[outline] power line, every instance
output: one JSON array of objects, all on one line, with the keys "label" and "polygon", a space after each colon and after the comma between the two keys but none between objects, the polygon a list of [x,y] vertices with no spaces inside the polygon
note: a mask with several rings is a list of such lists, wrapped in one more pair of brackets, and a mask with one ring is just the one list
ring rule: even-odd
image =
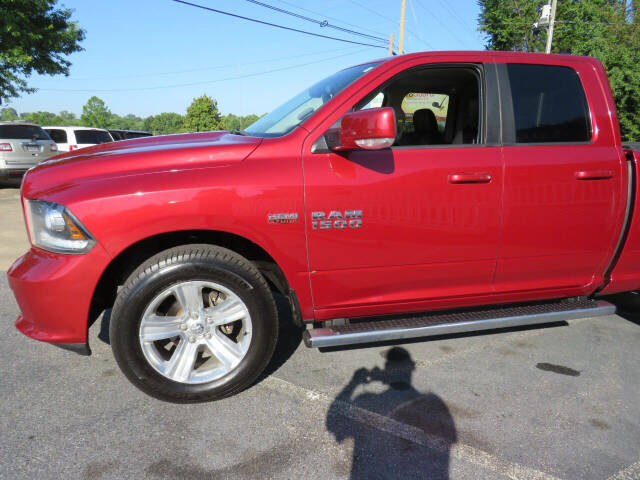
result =
[{"label": "power line", "polygon": [[445,30],[462,45],[466,46],[465,42],[460,39],[455,33],[442,22],[438,16],[433,13],[433,11],[428,10],[420,1],[416,1],[418,5],[423,8],[423,10],[440,24],[444,30]]},{"label": "power line", "polygon": [[318,12],[304,7],[299,6],[295,4],[285,0],[275,0],[281,3],[302,11],[317,15],[320,15],[326,18],[361,30],[370,32],[380,36],[385,36],[385,34],[362,26],[353,24],[337,18],[329,16],[323,13]]},{"label": "power line", "polygon": [[[365,10],[366,10],[373,14],[390,22],[395,26],[398,22],[395,20],[382,14],[375,10],[355,0],[349,0],[354,4]],[[411,30],[405,27],[405,30],[415,38],[419,40],[429,48],[433,48],[429,43],[425,41],[422,37]]]},{"label": "power line", "polygon": [[[412,0],[409,0],[409,3],[414,20],[416,24],[416,26],[418,26],[418,22],[414,7],[413,2]],[[435,48],[431,44],[427,42],[419,36],[417,36],[418,39],[429,48]],[[407,29],[410,34],[413,33]],[[413,34],[416,35],[418,34]]]},{"label": "power line", "polygon": [[193,3],[183,0],[171,0],[171,1],[204,10],[252,22],[299,33],[317,37],[339,41],[341,42],[379,48],[386,48],[385,46],[359,42],[354,41],[337,37],[328,36],[285,26],[264,21],[216,9]]},{"label": "power line", "polygon": [[38,90],[49,91],[85,93],[112,92],[137,91],[157,90],[198,85],[208,84],[253,77],[302,67],[336,59],[364,52],[369,49],[361,49],[357,51],[304,63],[264,71],[217,79],[186,83],[149,87],[113,89],[69,89],[41,88],[37,87]]},{"label": "power line", "polygon": [[458,23],[466,29],[469,29],[469,31],[474,33],[474,37],[476,36],[477,32],[474,28],[469,25],[465,20],[460,17],[456,11],[449,6],[446,2],[442,0],[438,0],[441,5],[447,9],[450,13],[458,22]]},{"label": "power line", "polygon": [[[193,69],[174,71],[166,71],[151,73],[129,75],[109,76],[83,77],[68,78],[67,80],[80,80],[84,81],[89,80],[103,80],[153,77],[173,75],[179,74],[199,72],[217,69],[237,67],[239,63],[232,63],[234,64],[217,65]],[[318,55],[322,55],[330,53],[336,53],[336,49],[333,49],[297,55],[267,59],[251,62],[242,62],[242,66],[253,65],[275,62],[313,56]],[[354,49],[355,47],[352,46],[337,50],[337,52]]]},{"label": "power line", "polygon": [[368,7],[368,6],[364,5],[361,3],[355,0],[351,0],[351,4],[352,3],[362,8],[379,17],[391,22],[395,25],[397,21],[391,18],[381,14],[377,11]]},{"label": "power line", "polygon": [[325,20],[318,20],[284,9],[256,0],[245,0],[251,3],[285,14],[316,24],[324,28],[332,28],[347,33],[364,37],[385,43],[388,41],[384,38],[375,36],[330,24]]}]

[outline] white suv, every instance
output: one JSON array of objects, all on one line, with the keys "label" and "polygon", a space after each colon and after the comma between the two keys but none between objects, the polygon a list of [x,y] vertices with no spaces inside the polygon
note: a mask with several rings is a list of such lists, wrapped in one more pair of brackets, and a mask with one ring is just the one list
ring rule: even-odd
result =
[{"label": "white suv", "polygon": [[53,141],[57,143],[59,151],[65,152],[72,151],[77,149],[104,143],[113,142],[113,138],[107,130],[103,129],[87,127],[65,126],[45,126],[43,128],[49,135]]}]

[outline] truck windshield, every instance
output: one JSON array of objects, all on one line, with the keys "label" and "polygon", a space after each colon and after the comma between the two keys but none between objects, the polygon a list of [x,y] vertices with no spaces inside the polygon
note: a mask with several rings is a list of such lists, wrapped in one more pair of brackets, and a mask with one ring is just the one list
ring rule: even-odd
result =
[{"label": "truck windshield", "polygon": [[249,135],[260,137],[277,137],[285,135],[294,129],[345,88],[366,73],[378,66],[379,62],[360,65],[343,70],[313,85],[249,126],[245,131]]}]

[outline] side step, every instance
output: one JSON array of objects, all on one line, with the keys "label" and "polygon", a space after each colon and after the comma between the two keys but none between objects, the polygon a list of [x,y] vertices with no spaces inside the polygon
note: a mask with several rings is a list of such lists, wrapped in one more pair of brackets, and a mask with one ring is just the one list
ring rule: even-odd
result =
[{"label": "side step", "polygon": [[378,319],[354,320],[343,325],[306,330],[302,336],[307,347],[328,347],[450,334],[557,322],[575,319],[614,314],[617,308],[608,302],[578,298],[536,304],[494,307],[456,312],[422,314],[403,318],[382,317]]}]

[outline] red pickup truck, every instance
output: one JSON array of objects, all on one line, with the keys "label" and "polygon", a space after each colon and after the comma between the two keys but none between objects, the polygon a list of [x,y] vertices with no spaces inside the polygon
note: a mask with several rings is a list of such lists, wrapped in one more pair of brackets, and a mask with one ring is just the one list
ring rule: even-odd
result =
[{"label": "red pickup truck", "polygon": [[404,55],[347,68],[312,86],[243,131],[199,133],[134,139],[62,154],[29,171],[22,184],[23,207],[32,247],[7,273],[21,312],[15,325],[24,335],[88,354],[87,326],[110,308],[110,340],[116,360],[126,376],[146,393],[168,401],[201,401],[226,397],[250,385],[267,365],[277,342],[279,322],[273,295],[287,297],[294,323],[305,327],[304,340],[309,347],[356,344],[541,323],[614,313],[616,307],[597,297],[640,289],[640,212],[637,183],[640,155],[622,144],[612,95],[603,67],[596,59],[569,56],[488,52],[441,52]]}]

